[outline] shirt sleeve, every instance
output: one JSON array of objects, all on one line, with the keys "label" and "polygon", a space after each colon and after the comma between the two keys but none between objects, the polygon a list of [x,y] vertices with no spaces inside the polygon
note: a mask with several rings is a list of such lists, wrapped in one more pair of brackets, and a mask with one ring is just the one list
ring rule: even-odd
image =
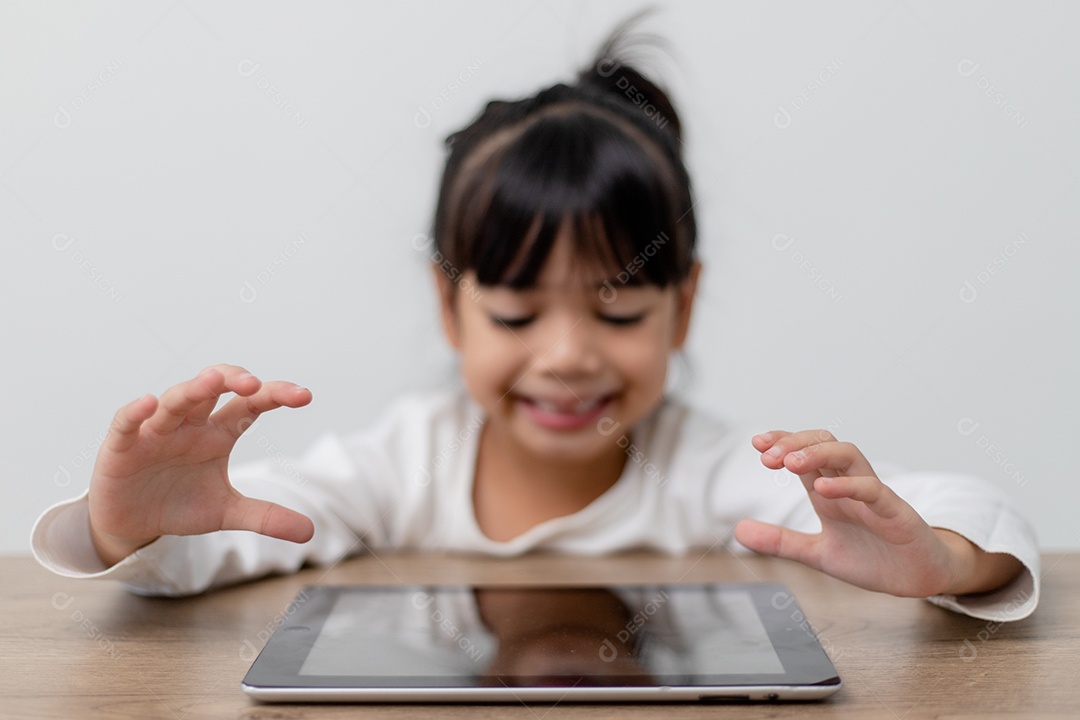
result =
[{"label": "shirt sleeve", "polygon": [[1036,535],[1031,525],[1016,509],[1003,491],[982,478],[958,473],[926,473],[900,473],[890,476],[879,473],[883,480],[933,527],[952,531],[964,537],[985,552],[1010,554],[1021,562],[1023,569],[1012,581],[997,589],[986,593],[963,595],[939,595],[927,599],[934,604],[981,619],[996,622],[1021,620],[1032,614],[1037,606],[1040,592],[1040,557]]},{"label": "shirt sleeve", "polygon": [[87,493],[47,509],[37,521],[30,537],[33,554],[43,566],[66,577],[119,580],[137,594],[178,596],[198,593],[208,589],[270,574],[295,571],[306,563],[329,564],[363,551],[368,544],[382,545],[384,541],[383,501],[376,485],[364,479],[378,472],[377,459],[371,458],[372,467],[358,467],[358,458],[336,436],[326,436],[295,462],[278,453],[268,452],[268,459],[230,469],[230,480],[237,490],[247,496],[272,501],[309,516],[316,529],[310,542],[298,544],[243,531],[226,531],[190,536],[163,536],[108,568],[93,549],[90,537]]}]

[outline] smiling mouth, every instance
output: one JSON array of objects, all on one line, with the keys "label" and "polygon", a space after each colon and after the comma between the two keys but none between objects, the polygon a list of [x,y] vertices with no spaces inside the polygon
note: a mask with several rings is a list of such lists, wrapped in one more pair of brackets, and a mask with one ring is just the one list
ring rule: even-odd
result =
[{"label": "smiling mouth", "polygon": [[586,400],[569,403],[546,399],[519,396],[517,400],[526,415],[535,423],[545,428],[559,430],[569,430],[578,429],[599,420],[606,413],[616,396],[615,394],[605,394]]},{"label": "smiling mouth", "polygon": [[590,400],[568,404],[544,399],[522,398],[525,402],[530,403],[540,410],[551,413],[581,415],[591,412],[601,405],[605,403],[613,397],[612,395],[607,395],[603,396],[598,396]]}]

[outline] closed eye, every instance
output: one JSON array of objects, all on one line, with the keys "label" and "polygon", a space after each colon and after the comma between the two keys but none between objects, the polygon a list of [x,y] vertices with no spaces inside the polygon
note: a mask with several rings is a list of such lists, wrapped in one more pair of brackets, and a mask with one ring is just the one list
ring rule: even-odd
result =
[{"label": "closed eye", "polygon": [[534,320],[534,316],[512,317],[510,318],[491,315],[491,320],[495,325],[513,329],[524,327]]},{"label": "closed eye", "polygon": [[598,317],[606,323],[618,326],[625,326],[637,324],[643,320],[646,314],[645,311],[634,315],[624,316],[619,316],[604,314],[599,314]]}]

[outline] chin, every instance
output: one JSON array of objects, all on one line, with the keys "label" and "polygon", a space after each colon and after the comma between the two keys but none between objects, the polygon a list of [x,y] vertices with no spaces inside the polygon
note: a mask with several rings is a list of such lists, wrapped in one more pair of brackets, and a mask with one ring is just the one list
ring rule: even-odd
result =
[{"label": "chin", "polygon": [[533,453],[539,457],[567,462],[586,464],[601,459],[606,455],[610,454],[615,444],[610,438],[597,438],[572,440],[568,438],[531,438],[527,446]]}]

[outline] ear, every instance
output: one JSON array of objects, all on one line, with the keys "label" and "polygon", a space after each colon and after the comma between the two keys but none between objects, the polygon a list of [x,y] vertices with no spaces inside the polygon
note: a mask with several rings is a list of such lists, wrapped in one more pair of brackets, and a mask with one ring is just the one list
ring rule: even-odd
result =
[{"label": "ear", "polygon": [[452,347],[460,350],[460,327],[456,302],[456,286],[436,262],[431,264],[436,292],[440,308],[440,315],[445,336]]},{"label": "ear", "polygon": [[693,304],[701,269],[700,261],[695,261],[688,276],[676,287],[676,319],[675,334],[673,338],[673,349],[681,349],[687,339]]}]

